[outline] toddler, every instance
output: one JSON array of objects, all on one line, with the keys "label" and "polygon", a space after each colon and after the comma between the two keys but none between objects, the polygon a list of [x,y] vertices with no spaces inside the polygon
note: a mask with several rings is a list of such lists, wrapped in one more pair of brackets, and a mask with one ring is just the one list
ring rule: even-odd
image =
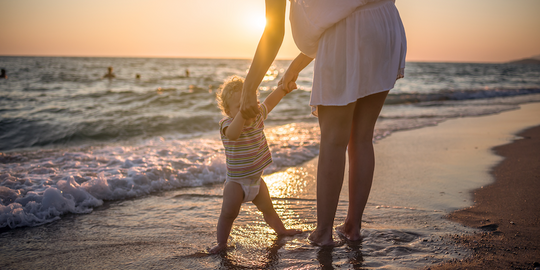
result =
[{"label": "toddler", "polygon": [[288,92],[279,83],[277,88],[260,105],[260,112],[255,118],[244,119],[239,110],[241,102],[241,95],[244,81],[241,77],[231,76],[222,86],[217,95],[218,105],[226,117],[219,122],[221,138],[225,149],[227,169],[226,180],[224,186],[222,207],[217,227],[217,245],[208,251],[213,254],[219,253],[227,247],[227,242],[233,223],[239,212],[242,203],[252,201],[263,214],[265,220],[278,235],[294,235],[302,232],[300,230],[286,229],[274,209],[266,184],[261,177],[265,168],[273,162],[265,136],[263,122],[267,117],[268,113],[273,109]]}]

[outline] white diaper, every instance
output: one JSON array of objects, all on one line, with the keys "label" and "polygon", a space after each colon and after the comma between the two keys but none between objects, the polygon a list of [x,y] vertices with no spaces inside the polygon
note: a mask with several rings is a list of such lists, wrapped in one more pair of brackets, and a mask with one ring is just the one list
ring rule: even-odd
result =
[{"label": "white diaper", "polygon": [[234,182],[240,184],[244,192],[244,198],[243,202],[248,202],[253,200],[258,194],[260,189],[261,177],[262,174],[257,174],[257,175],[249,177],[243,178],[227,178],[224,184],[224,185],[228,182]]}]

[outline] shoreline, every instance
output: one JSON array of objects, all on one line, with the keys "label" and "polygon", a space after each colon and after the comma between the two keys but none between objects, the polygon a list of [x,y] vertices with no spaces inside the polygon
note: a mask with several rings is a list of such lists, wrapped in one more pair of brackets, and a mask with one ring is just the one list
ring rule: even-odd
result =
[{"label": "shoreline", "polygon": [[376,162],[373,186],[368,202],[398,206],[405,206],[421,209],[442,211],[447,214],[473,205],[473,191],[494,182],[494,178],[490,174],[491,169],[503,160],[502,156],[494,155],[492,148],[517,140],[515,134],[523,130],[540,124],[540,103],[522,104],[519,109],[489,115],[449,119],[434,126],[392,133],[389,137],[375,143],[375,152]]},{"label": "shoreline", "polygon": [[[407,207],[438,212],[443,219],[471,230],[465,233],[450,230],[445,238],[451,244],[467,249],[470,253],[465,256],[449,257],[423,269],[533,269],[540,266],[540,228],[540,198],[538,194],[540,190],[540,144],[534,145],[534,139],[540,137],[540,103],[521,104],[519,109],[492,115],[451,119],[432,127],[395,133],[375,144],[376,164],[372,193],[368,202],[383,207]],[[488,199],[482,202],[480,197],[483,192],[489,192]],[[514,184],[513,177],[520,178],[519,184]],[[528,201],[518,201],[522,197]]]},{"label": "shoreline", "polygon": [[471,207],[456,211],[448,215],[448,219],[470,227],[482,229],[481,231],[472,235],[464,235],[454,238],[455,242],[472,250],[474,255],[459,261],[451,261],[428,269],[538,269],[540,265],[540,197],[538,193],[540,189],[540,125],[522,131],[517,134],[520,138],[508,144],[497,146],[493,148],[494,153],[505,158],[493,168],[490,173],[495,179],[494,184],[474,190],[475,204]]}]

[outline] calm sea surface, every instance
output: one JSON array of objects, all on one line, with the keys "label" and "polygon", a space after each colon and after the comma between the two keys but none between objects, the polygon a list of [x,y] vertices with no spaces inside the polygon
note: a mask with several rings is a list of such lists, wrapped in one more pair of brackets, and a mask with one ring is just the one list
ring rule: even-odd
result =
[{"label": "calm sea surface", "polygon": [[[245,76],[250,60],[209,59],[30,57],[0,57],[0,67],[7,70],[8,78],[0,81],[0,268],[27,268],[39,262],[52,266],[73,265],[78,268],[75,258],[71,264],[66,252],[75,252],[79,257],[100,254],[105,260],[90,263],[90,267],[210,269],[221,268],[358,268],[419,268],[442,260],[465,255],[456,247],[448,247],[443,238],[449,232],[456,233],[467,230],[442,220],[440,212],[393,208],[372,212],[376,205],[368,205],[363,243],[358,246],[344,245],[333,250],[317,249],[306,242],[307,233],[294,238],[277,239],[252,204],[244,204],[230,241],[237,246],[222,256],[205,256],[201,251],[214,243],[216,224],[221,202],[221,188],[225,174],[224,156],[217,125],[222,116],[216,106],[215,92],[224,79],[232,75]],[[375,140],[380,140],[394,132],[434,125],[451,118],[492,114],[518,108],[520,104],[540,101],[540,65],[445,63],[408,63],[405,76],[390,93],[376,128]],[[275,163],[267,171],[267,180],[278,211],[288,226],[311,230],[315,225],[314,157],[318,156],[319,131],[316,119],[310,115],[309,99],[313,69],[310,65],[298,78],[299,88],[283,99],[264,123]],[[264,99],[276,85],[290,61],[275,61],[260,87],[260,100]],[[102,79],[109,66],[114,67],[115,79]],[[437,232],[415,224],[419,221],[439,226]],[[347,207],[341,203],[337,218],[343,218]],[[121,248],[123,256],[114,255],[115,248]],[[142,257],[138,251],[147,250]]]}]

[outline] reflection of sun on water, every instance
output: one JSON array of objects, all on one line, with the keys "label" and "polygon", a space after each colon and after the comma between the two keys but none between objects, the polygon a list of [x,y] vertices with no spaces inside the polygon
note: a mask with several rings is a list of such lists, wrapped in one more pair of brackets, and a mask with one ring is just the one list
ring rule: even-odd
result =
[{"label": "reflection of sun on water", "polygon": [[[279,74],[279,72],[275,65],[271,65],[273,66],[270,66],[263,79],[263,82],[272,81],[276,79]],[[271,90],[268,88],[261,87],[260,89],[264,91]],[[249,71],[249,70],[248,68],[246,71],[246,75]]]},{"label": "reflection of sun on water", "polygon": [[269,193],[272,198],[272,202],[276,211],[281,218],[286,227],[300,229],[304,231],[313,230],[314,220],[309,218],[305,218],[301,219],[302,213],[307,210],[311,212],[313,210],[314,200],[305,195],[309,193],[314,194],[314,186],[307,183],[314,183],[313,176],[308,173],[307,168],[303,167],[293,167],[283,171],[274,173],[263,177],[267,185]]},{"label": "reflection of sun on water", "polygon": [[264,177],[264,181],[266,182],[271,197],[276,198],[299,198],[302,193],[303,193],[306,186],[306,178],[307,173],[304,168],[300,167],[296,168],[290,168],[285,171],[275,173]]},{"label": "reflection of sun on water", "polygon": [[277,70],[275,65],[271,65],[269,69],[265,75],[263,79],[263,81],[272,81],[276,79],[279,73],[279,71]]},{"label": "reflection of sun on water", "polygon": [[282,149],[293,148],[301,146],[318,145],[318,139],[320,135],[320,130],[317,126],[313,125],[313,126],[302,125],[296,123],[292,124],[288,124],[278,128],[269,129],[265,130],[266,137],[269,142],[271,147],[278,147]]}]

